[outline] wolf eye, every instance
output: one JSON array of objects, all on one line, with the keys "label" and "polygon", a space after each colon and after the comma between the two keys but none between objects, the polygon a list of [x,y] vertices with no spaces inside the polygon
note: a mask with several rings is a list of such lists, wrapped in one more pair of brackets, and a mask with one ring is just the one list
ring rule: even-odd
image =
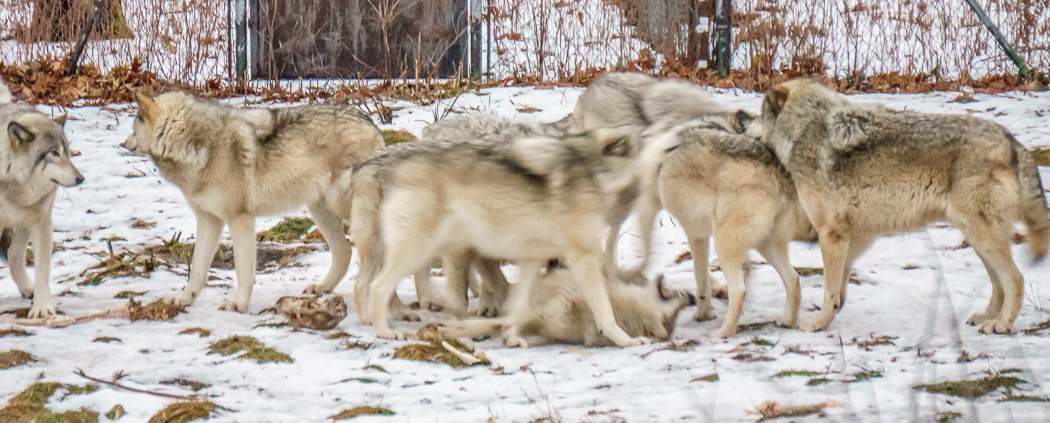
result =
[{"label": "wolf eye", "polygon": [[59,157],[60,155],[60,154],[57,150],[53,150],[48,153],[48,154],[54,157]]}]

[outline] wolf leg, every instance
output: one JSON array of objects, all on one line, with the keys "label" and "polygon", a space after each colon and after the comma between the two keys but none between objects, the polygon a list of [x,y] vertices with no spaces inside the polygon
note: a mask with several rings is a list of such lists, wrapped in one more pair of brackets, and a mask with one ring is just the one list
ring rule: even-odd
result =
[{"label": "wolf leg", "polygon": [[233,243],[234,260],[237,277],[237,285],[233,300],[225,302],[220,308],[221,310],[234,311],[242,313],[248,313],[252,290],[255,280],[255,274],[257,262],[255,228],[255,217],[251,215],[238,215],[229,221],[230,232]]},{"label": "wolf leg", "polygon": [[439,312],[446,308],[433,292],[430,276],[431,269],[431,265],[425,264],[415,271],[413,275],[413,281],[415,286],[417,298],[421,309],[429,310]]},{"label": "wolf leg", "polygon": [[509,294],[510,286],[500,268],[498,260],[478,256],[473,263],[474,268],[478,271],[480,277],[481,293],[481,297],[479,303],[478,316],[487,317],[496,317],[500,315]]},{"label": "wolf leg", "polygon": [[973,314],[966,322],[971,325],[980,325],[989,320],[996,318],[999,314],[1004,301],[1003,289],[997,273],[993,270],[994,268],[988,260],[983,256],[983,252],[978,252],[975,248],[975,251],[982,262],[989,276],[992,287],[992,294],[989,302],[984,312]]},{"label": "wolf leg", "polygon": [[590,254],[574,254],[570,257],[566,257],[568,266],[575,280],[584,296],[585,302],[592,313],[600,333],[619,346],[623,347],[634,346],[652,343],[650,339],[643,337],[631,338],[616,322],[607,290],[607,280],[602,268],[603,263],[601,253],[595,252]]},{"label": "wolf leg", "polygon": [[352,258],[352,249],[343,229],[342,219],[325,206],[324,199],[321,199],[309,205],[308,209],[330,249],[332,256],[331,266],[328,273],[319,287],[315,288],[314,292],[323,294],[332,292],[346,274]]},{"label": "wolf leg", "polygon": [[711,301],[712,297],[712,289],[711,284],[713,283],[708,265],[710,244],[709,237],[705,236],[690,236],[689,240],[690,252],[692,257],[697,290],[697,309],[694,314],[693,319],[699,322],[711,320],[715,318]]},{"label": "wolf leg", "polygon": [[192,304],[206,284],[210,267],[215,255],[224,224],[222,219],[205,211],[195,210],[197,221],[196,241],[193,252],[190,268],[189,282],[180,295],[172,300],[174,303],[184,306],[188,306]]},{"label": "wolf leg", "polygon": [[471,265],[478,253],[470,250],[465,250],[460,252],[452,252],[442,257],[442,262],[447,280],[447,297],[448,312],[454,317],[460,319],[467,317],[468,305],[469,300],[467,294],[469,282],[469,274],[471,270]]},{"label": "wolf leg", "polygon": [[32,298],[34,290],[33,282],[28,275],[26,265],[26,253],[31,234],[29,227],[16,227],[12,229],[12,237],[11,244],[7,253],[11,274],[23,298]]},{"label": "wolf leg", "polygon": [[759,251],[778,273],[784,285],[786,292],[786,301],[784,313],[774,321],[777,326],[788,328],[797,328],[801,296],[798,272],[791,266],[788,253],[788,242],[778,242],[774,245],[766,245]]},{"label": "wolf leg", "polygon": [[[726,277],[729,305],[722,326],[715,338],[727,338],[735,336],[747,293],[746,284],[747,275],[742,267],[749,264],[747,258],[748,249],[742,238],[734,234],[716,233],[715,238],[716,248],[723,273]],[[732,228],[741,231],[745,230],[738,228]]]},{"label": "wolf leg", "polygon": [[800,330],[810,332],[827,329],[841,306],[841,287],[851,240],[844,234],[834,229],[822,228],[819,233],[820,244],[824,265],[824,271],[825,281],[823,306],[815,319],[809,322],[802,324]]},{"label": "wolf leg", "polygon": [[[49,285],[51,257],[53,248],[52,241],[52,228],[50,214],[50,209],[48,209],[48,215],[30,229],[33,243],[34,261],[33,299],[28,318],[48,317],[56,314],[56,307],[51,295]],[[22,256],[21,261],[23,267],[25,262]],[[22,250],[24,255],[24,246]]]},{"label": "wolf leg", "polygon": [[539,273],[546,261],[527,260],[516,263],[519,269],[519,281],[510,287],[511,291],[506,305],[507,315],[504,319],[502,338],[505,346],[510,347],[528,348],[528,344],[523,337],[521,331],[523,326],[530,315],[531,291],[536,280],[540,277]]}]

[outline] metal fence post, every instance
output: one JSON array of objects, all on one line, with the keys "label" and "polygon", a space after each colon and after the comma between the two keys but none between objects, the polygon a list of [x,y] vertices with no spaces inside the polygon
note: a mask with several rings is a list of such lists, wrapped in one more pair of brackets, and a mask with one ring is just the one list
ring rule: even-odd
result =
[{"label": "metal fence post", "polygon": [[1012,46],[1001,33],[998,28],[988,17],[982,8],[977,4],[976,0],[965,0],[974,12],[995,38],[997,42],[1007,55],[1015,64],[1019,68],[1019,73],[1023,78],[1029,73],[1029,69],[1022,58],[1020,57]]},{"label": "metal fence post", "polygon": [[236,73],[237,83],[240,88],[245,88],[247,84],[247,43],[246,6],[247,0],[235,0],[235,11],[234,16],[236,31],[235,37],[236,65]]},{"label": "metal fence post", "polygon": [[731,41],[732,29],[732,0],[715,0],[715,57],[719,77],[723,78],[727,76],[731,68],[731,53],[732,45]]}]

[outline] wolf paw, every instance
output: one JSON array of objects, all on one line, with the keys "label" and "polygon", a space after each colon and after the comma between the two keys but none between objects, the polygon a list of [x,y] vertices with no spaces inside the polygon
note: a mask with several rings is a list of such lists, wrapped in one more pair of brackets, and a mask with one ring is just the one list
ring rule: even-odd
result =
[{"label": "wolf paw", "polygon": [[184,290],[177,296],[166,299],[166,302],[173,305],[185,307],[192,305],[195,299],[196,295],[191,293],[186,290]]},{"label": "wolf paw", "polygon": [[33,298],[34,294],[32,285],[26,287],[18,286],[19,292],[22,297],[26,299],[30,299]]},{"label": "wolf paw", "polygon": [[529,348],[529,346],[525,339],[519,336],[511,336],[504,338],[504,345],[509,348]]},{"label": "wolf paw", "polygon": [[331,292],[330,290],[325,290],[322,285],[314,284],[310,284],[303,289],[303,294],[310,295],[321,296],[327,294]]},{"label": "wolf paw", "polygon": [[630,347],[644,345],[648,345],[653,343],[652,339],[645,337],[634,337],[619,345],[621,347]]},{"label": "wolf paw", "polygon": [[693,319],[698,322],[702,322],[712,320],[716,318],[716,316],[713,311],[709,308],[706,309],[698,308],[694,314]]},{"label": "wolf paw", "polygon": [[810,322],[804,323],[798,327],[800,330],[806,332],[814,332],[826,330],[827,325],[822,323],[816,320]]},{"label": "wolf paw", "polygon": [[786,314],[780,316],[774,320],[774,324],[779,327],[793,329],[798,327],[798,321],[797,317],[793,317]]},{"label": "wolf paw", "polygon": [[420,302],[420,309],[425,310],[429,310],[435,312],[442,312],[445,308],[441,303],[435,300],[425,300]]},{"label": "wolf paw", "polygon": [[402,332],[388,328],[384,329],[379,329],[375,329],[375,334],[376,338],[386,339],[401,340],[406,340],[406,335]]},{"label": "wolf paw", "polygon": [[248,313],[248,305],[245,301],[242,305],[242,303],[237,301],[225,301],[219,308],[219,310],[226,311],[230,311],[237,312],[243,314]]},{"label": "wolf paw", "polygon": [[51,299],[46,301],[33,301],[32,305],[27,317],[31,319],[51,317],[57,314],[55,303]]},{"label": "wolf paw", "polygon": [[476,315],[480,317],[494,318],[499,316],[500,314],[497,306],[493,305],[487,306],[481,306],[477,311]]},{"label": "wolf paw", "polygon": [[975,313],[968,319],[966,323],[972,326],[976,325],[980,325],[991,319],[996,316],[990,316],[983,313]]},{"label": "wolf paw", "polygon": [[736,328],[735,327],[731,328],[725,328],[721,329],[710,338],[715,341],[720,341],[726,339],[735,337],[737,334]]},{"label": "wolf paw", "polygon": [[1014,329],[1012,324],[1001,320],[987,320],[981,325],[979,332],[983,334],[1003,334],[1008,335],[1013,333]]}]

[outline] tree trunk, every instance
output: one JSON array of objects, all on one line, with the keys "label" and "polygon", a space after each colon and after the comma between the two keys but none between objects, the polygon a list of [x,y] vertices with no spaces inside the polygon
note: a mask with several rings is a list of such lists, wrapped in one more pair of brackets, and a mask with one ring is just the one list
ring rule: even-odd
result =
[{"label": "tree trunk", "polygon": [[[24,29],[20,39],[24,42],[71,42],[76,41],[93,8],[93,0],[34,0],[34,8],[31,25],[28,29]],[[119,0],[104,0],[89,39],[94,40],[121,38],[133,38],[134,35],[128,26],[121,4]]]}]

